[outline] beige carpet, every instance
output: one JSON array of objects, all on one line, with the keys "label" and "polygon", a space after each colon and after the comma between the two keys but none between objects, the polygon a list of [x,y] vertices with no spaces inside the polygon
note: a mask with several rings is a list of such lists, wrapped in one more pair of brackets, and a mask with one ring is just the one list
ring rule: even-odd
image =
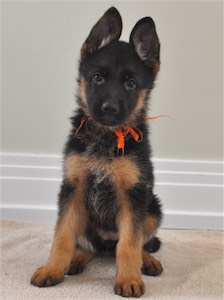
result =
[{"label": "beige carpet", "polygon": [[[1,224],[1,299],[13,299],[20,300],[45,299],[49,300],[60,299],[83,299],[87,300],[92,299],[102,300],[113,299],[123,299],[113,294],[113,284],[115,273],[115,266],[113,258],[98,258],[88,265],[83,274],[67,277],[64,282],[57,286],[48,288],[38,288],[30,285],[30,278],[34,270],[45,262],[48,256],[50,250],[54,227],[49,225],[6,221],[2,221]],[[205,231],[160,230],[159,235],[163,242],[163,246],[159,252],[155,255],[163,263],[164,271],[161,276],[155,278],[151,277],[143,276],[146,287],[146,293],[141,299],[161,300],[166,299],[208,299],[210,300],[223,299],[223,232]]]}]

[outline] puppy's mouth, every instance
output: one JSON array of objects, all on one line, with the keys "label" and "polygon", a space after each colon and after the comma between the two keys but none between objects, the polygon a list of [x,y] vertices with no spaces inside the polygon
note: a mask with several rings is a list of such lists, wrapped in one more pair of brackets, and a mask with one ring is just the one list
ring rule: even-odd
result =
[{"label": "puppy's mouth", "polygon": [[101,125],[107,126],[110,127],[119,126],[123,124],[125,120],[124,118],[118,118],[118,116],[111,114],[104,114],[104,115],[97,117],[92,116],[93,120],[97,123]]}]

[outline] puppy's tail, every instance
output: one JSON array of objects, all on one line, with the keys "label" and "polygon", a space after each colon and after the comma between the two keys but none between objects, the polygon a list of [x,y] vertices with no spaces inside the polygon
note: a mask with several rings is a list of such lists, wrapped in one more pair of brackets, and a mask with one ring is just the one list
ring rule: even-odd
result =
[{"label": "puppy's tail", "polygon": [[155,236],[156,237],[152,237],[149,241],[144,244],[143,249],[148,252],[152,253],[157,251],[159,250],[161,246],[161,242],[159,238]]}]

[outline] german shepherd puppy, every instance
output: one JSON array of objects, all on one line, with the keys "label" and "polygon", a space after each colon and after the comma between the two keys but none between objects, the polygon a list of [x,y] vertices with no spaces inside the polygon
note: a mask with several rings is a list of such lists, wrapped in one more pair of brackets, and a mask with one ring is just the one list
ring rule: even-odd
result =
[{"label": "german shepherd puppy", "polygon": [[154,180],[153,173],[153,168],[150,158],[150,150],[146,117],[148,99],[151,91],[160,65],[159,53],[160,45],[153,20],[149,16],[139,20],[132,30],[129,43],[119,41],[122,29],[122,20],[118,11],[113,6],[102,16],[92,29],[81,49],[81,57],[79,69],[79,88],[77,98],[79,108],[72,119],[72,129],[64,150],[64,176],[59,197],[59,214],[50,256],[46,264],[36,271],[31,280],[32,284],[39,287],[53,286],[63,281],[65,275],[73,275],[82,272],[85,266],[98,254],[104,252],[111,252],[116,254],[116,276],[114,290],[116,294],[126,297],[140,297],[144,292],[144,285],[141,274],[156,276],[162,272],[162,265],[149,253],[159,249],[160,241],[155,236],[156,230],[160,224],[162,215],[158,198],[153,193]]}]

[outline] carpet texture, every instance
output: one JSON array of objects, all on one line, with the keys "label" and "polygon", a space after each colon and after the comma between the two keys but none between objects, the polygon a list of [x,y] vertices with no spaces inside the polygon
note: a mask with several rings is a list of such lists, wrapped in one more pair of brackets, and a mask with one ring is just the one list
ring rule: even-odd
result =
[{"label": "carpet texture", "polygon": [[[104,257],[96,259],[90,263],[82,274],[74,276],[66,277],[64,282],[54,287],[46,288],[38,288],[31,285],[30,280],[31,276],[37,267],[41,266],[46,260],[49,254],[54,230],[53,225],[27,223],[7,221],[1,221],[1,299],[13,299],[20,300],[44,299],[51,300],[58,299],[62,300],[67,299],[78,299],[93,300],[123,299],[113,293],[113,285],[115,273],[115,262],[113,258]],[[164,271],[160,277],[153,277],[143,276],[146,288],[145,295],[141,299],[159,300],[168,299],[208,299],[210,300],[223,299],[223,232],[208,231],[172,230],[160,230],[158,234],[163,243],[161,250],[154,255],[163,263]]]}]

